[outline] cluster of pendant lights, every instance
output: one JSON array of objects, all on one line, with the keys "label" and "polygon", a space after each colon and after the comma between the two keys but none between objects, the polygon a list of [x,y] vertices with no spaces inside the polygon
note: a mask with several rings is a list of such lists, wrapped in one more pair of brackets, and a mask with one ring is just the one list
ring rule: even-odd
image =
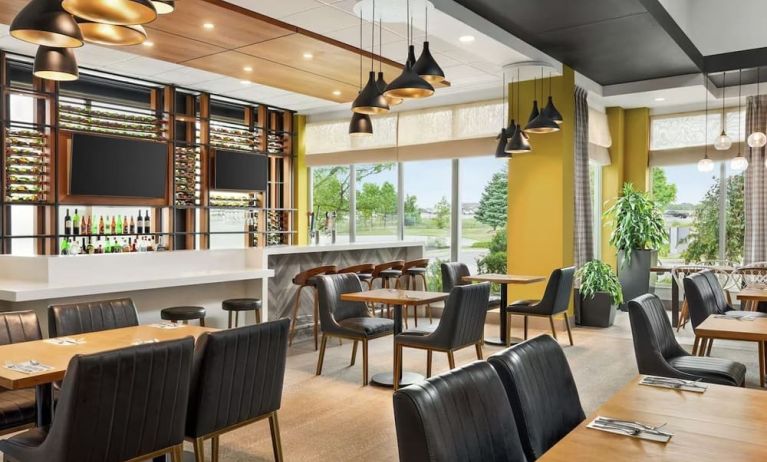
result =
[{"label": "cluster of pendant lights", "polygon": [[[543,109],[539,110],[537,95],[537,87],[534,80],[534,93],[535,97],[530,115],[527,124],[523,127],[521,123],[517,124],[514,113],[519,118],[519,90],[520,80],[518,67],[517,72],[516,98],[514,94],[514,83],[511,84],[512,96],[508,113],[510,121],[507,128],[502,128],[497,138],[499,140],[496,150],[495,156],[499,158],[510,157],[516,153],[525,153],[533,150],[529,142],[528,133],[544,134],[559,131],[563,120],[562,116],[555,106],[551,93],[551,76],[549,76],[549,93],[547,104]],[[503,79],[503,101],[507,100],[505,93],[506,88],[505,73]],[[543,69],[541,81],[541,96],[543,96]]]},{"label": "cluster of pendant lights", "polygon": [[[723,72],[723,83],[722,108],[721,119],[723,124],[721,134],[714,139],[714,149],[721,151],[725,151],[730,149],[733,143],[731,137],[727,134],[724,121],[725,119],[725,108],[726,72]],[[747,139],[747,143],[750,148],[763,148],[767,143],[767,136],[762,130],[756,130],[748,135]],[[741,152],[742,143],[738,142],[738,154],[734,158],[730,160],[730,168],[734,171],[744,171],[749,167],[749,163],[747,159]],[[714,163],[708,156],[708,142],[704,142],[704,158],[699,161],[697,167],[700,172],[711,172],[714,168]],[[760,84],[760,68],[757,68],[756,114],[759,114]],[[739,75],[738,94],[738,114],[740,114],[740,110],[742,82],[742,69],[738,71]],[[706,89],[706,99],[705,108],[706,120],[708,120],[708,77],[704,74],[704,85]],[[740,120],[742,120],[738,115],[738,133],[741,133]],[[767,159],[764,166],[767,167]]]},{"label": "cluster of pendant lights", "polygon": [[[428,16],[426,22],[426,37],[420,57],[416,61],[415,54],[415,48],[412,42],[412,22],[410,18],[410,5],[407,1],[408,29],[408,56],[403,71],[398,77],[388,84],[384,79],[380,60],[378,75],[374,72],[375,1],[373,1],[372,16],[371,67],[367,84],[362,88],[362,57],[360,53],[360,91],[352,106],[353,115],[349,127],[349,133],[353,136],[369,136],[373,134],[372,122],[370,116],[388,112],[391,106],[401,104],[404,100],[430,97],[435,93],[434,85],[438,85],[445,80],[445,74],[430,52],[428,37]],[[362,15],[360,11],[360,50],[362,47]],[[428,1],[425,8],[428,15]],[[379,38],[379,57],[381,43]]]},{"label": "cluster of pendant lights", "polygon": [[10,28],[10,34],[16,38],[39,46],[34,63],[33,75],[45,79],[63,81],[76,80],[79,75],[77,64],[73,49],[83,46],[85,42],[107,45],[135,45],[144,42],[147,36],[142,24],[154,21],[158,14],[171,13],[175,8],[175,0],[31,0],[15,17]]}]

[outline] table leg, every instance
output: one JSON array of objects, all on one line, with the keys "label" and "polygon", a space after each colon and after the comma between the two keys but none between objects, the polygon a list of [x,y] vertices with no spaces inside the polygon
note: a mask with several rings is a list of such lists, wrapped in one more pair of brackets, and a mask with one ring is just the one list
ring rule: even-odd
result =
[{"label": "table leg", "polygon": [[[485,343],[494,345],[507,346],[507,336],[508,328],[507,317],[508,297],[507,299],[508,291],[508,284],[501,284],[500,305],[500,337],[487,337],[484,339]],[[511,345],[521,342],[522,340],[518,338],[511,338]]]},{"label": "table leg", "polygon": [[[393,387],[394,381],[394,376],[393,372],[375,374],[371,379],[371,382],[380,386]],[[399,379],[399,386],[402,387],[407,386],[424,379],[424,376],[420,374],[411,372],[407,372],[403,370],[400,378]],[[403,305],[393,305],[393,310],[394,332],[393,339],[395,339],[397,334],[402,333],[402,313]],[[393,355],[396,355],[396,348],[394,348]]]},{"label": "table leg", "polygon": [[764,388],[765,384],[765,342],[760,341],[756,343],[758,343],[759,365],[759,375],[760,387]]},{"label": "table leg", "polygon": [[36,407],[36,423],[37,427],[45,427],[51,424],[53,419],[53,389],[51,383],[46,383],[44,384],[40,384],[35,387]]},{"label": "table leg", "polygon": [[705,356],[705,353],[706,349],[709,339],[705,337],[701,337],[700,340],[700,345],[697,354],[697,356]]},{"label": "table leg", "polygon": [[678,327],[679,321],[679,287],[676,278],[672,275],[672,298],[671,302],[672,306],[672,327]]}]

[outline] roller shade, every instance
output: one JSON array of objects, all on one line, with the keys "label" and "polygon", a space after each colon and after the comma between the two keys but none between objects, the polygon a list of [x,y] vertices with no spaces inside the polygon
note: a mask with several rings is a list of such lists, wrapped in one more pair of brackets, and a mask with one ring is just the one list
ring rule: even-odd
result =
[{"label": "roller shade", "polygon": [[589,141],[588,152],[590,161],[603,166],[610,165],[611,161],[608,148],[612,147],[612,140],[610,135],[607,117],[605,113],[590,107],[589,110]]}]

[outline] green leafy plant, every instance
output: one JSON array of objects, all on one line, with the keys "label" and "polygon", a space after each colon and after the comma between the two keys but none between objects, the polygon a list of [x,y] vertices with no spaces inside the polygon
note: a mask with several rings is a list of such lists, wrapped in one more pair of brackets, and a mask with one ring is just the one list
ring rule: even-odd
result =
[{"label": "green leafy plant", "polygon": [[626,262],[630,257],[631,250],[658,249],[667,241],[667,235],[661,209],[647,194],[635,190],[631,183],[625,183],[622,194],[604,214],[610,221],[613,228],[609,243],[617,249],[626,252]]},{"label": "green leafy plant", "polygon": [[593,297],[596,293],[601,292],[608,293],[612,296],[614,303],[619,304],[623,302],[622,288],[616,274],[610,266],[599,260],[591,260],[578,269],[576,275],[580,281],[579,293],[584,297]]}]

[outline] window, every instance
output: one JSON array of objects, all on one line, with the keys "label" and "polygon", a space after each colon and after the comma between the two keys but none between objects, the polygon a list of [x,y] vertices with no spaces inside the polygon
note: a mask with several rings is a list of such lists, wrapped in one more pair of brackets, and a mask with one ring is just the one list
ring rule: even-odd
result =
[{"label": "window", "polygon": [[320,243],[330,243],[332,238],[331,229],[335,228],[336,234],[336,242],[349,242],[349,232],[350,196],[351,179],[350,174],[351,170],[349,166],[332,166],[328,167],[312,168],[312,210],[314,214],[314,229],[320,233]]},{"label": "window", "polygon": [[446,159],[442,160],[408,162],[403,164],[405,201],[404,202],[404,239],[422,241],[426,243],[425,256],[432,259],[432,265],[439,261],[449,261],[451,257],[450,247],[451,241],[452,160]]},{"label": "window", "polygon": [[377,164],[355,165],[356,203],[356,242],[381,242],[398,240],[398,222],[397,163],[379,163]]}]

